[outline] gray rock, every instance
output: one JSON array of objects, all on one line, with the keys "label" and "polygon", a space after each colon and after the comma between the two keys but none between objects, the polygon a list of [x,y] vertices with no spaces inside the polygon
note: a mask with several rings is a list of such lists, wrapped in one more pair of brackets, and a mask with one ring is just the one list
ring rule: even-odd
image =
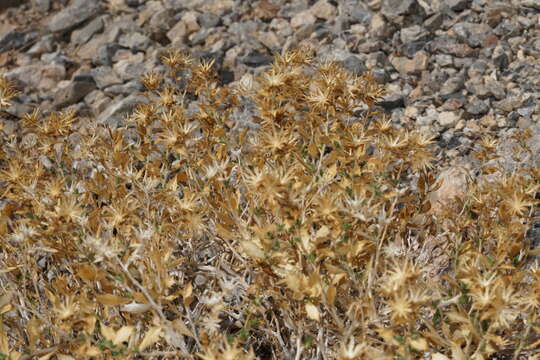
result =
[{"label": "gray rock", "polygon": [[446,112],[441,112],[438,117],[438,123],[444,128],[451,128],[455,126],[460,119],[460,116],[454,112],[450,111],[444,111]]},{"label": "gray rock", "polygon": [[[442,85],[447,81],[449,76],[447,72],[443,71],[439,71],[435,70],[430,73],[429,76],[428,80],[426,84],[429,87],[430,91],[435,93],[440,91]],[[442,93],[441,93],[441,95],[447,95]]]},{"label": "gray rock", "polygon": [[130,7],[136,7],[140,6],[144,4],[146,0],[125,0],[125,4]]},{"label": "gray rock", "polygon": [[90,74],[94,80],[96,84],[98,89],[102,89],[113,85],[122,84],[122,80],[118,76],[111,67],[102,66],[93,69],[89,71],[89,75]]},{"label": "gray rock", "polygon": [[540,10],[540,3],[536,0],[521,0],[521,4],[519,5],[530,8],[537,10]]},{"label": "gray rock", "polygon": [[451,55],[443,54],[437,54],[439,55],[435,55],[435,61],[439,66],[444,67],[452,67],[454,64],[453,58]]},{"label": "gray rock", "polygon": [[486,72],[488,68],[488,64],[486,61],[482,60],[477,60],[468,67],[467,72],[467,76],[472,79],[475,78],[482,77]]},{"label": "gray rock", "polygon": [[444,5],[450,9],[454,11],[460,11],[464,10],[468,7],[470,6],[471,0],[444,0]]},{"label": "gray rock", "polygon": [[416,124],[419,126],[429,126],[433,124],[438,118],[438,113],[435,109],[431,108],[426,109],[426,115],[422,116],[418,116],[416,120]]},{"label": "gray rock", "polygon": [[446,80],[440,90],[440,94],[444,96],[445,95],[449,95],[455,93],[459,91],[463,88],[465,81],[463,76],[459,75],[457,75]]},{"label": "gray rock", "polygon": [[27,54],[36,55],[41,55],[45,53],[49,53],[53,51],[55,42],[54,36],[50,34],[50,35],[45,36],[42,38],[27,51]]},{"label": "gray rock", "polygon": [[473,94],[482,99],[487,97],[490,93],[482,78],[477,77],[473,77],[465,83],[465,88],[466,86],[467,91]]},{"label": "gray rock", "polygon": [[525,117],[529,117],[533,114],[534,110],[534,107],[525,107],[517,110],[517,113],[522,116]]},{"label": "gray rock", "polygon": [[400,57],[390,56],[390,62],[399,73],[406,75],[416,74],[427,69],[428,63],[429,58],[425,52],[421,51],[421,52],[416,53],[413,59],[409,59],[405,57]]},{"label": "gray rock", "polygon": [[11,81],[17,81],[21,83],[25,86],[28,86],[40,89],[49,89],[54,88],[57,83],[65,78],[66,70],[64,66],[57,64],[50,64],[34,63],[36,64],[27,65],[16,68],[4,74],[7,79]]},{"label": "gray rock", "polygon": [[141,81],[137,80],[133,80],[121,85],[115,85],[105,88],[104,91],[106,94],[110,94],[114,96],[117,95],[129,95],[134,94],[141,93],[145,88]]},{"label": "gray rock", "polygon": [[32,0],[32,6],[38,11],[45,13],[49,11],[51,3],[51,0]]},{"label": "gray rock", "polygon": [[69,85],[56,91],[53,104],[57,110],[58,109],[77,103],[83,99],[87,95],[96,88],[96,84],[92,77],[81,77],[76,80],[83,80],[81,81],[71,81]]},{"label": "gray rock", "polygon": [[85,26],[81,29],[76,30],[72,32],[71,37],[71,42],[76,46],[84,44],[92,38],[95,34],[103,31],[104,25],[102,16],[91,21]]},{"label": "gray rock", "polygon": [[93,64],[100,66],[108,66],[108,67],[112,66],[112,59],[115,55],[117,51],[121,49],[121,45],[114,43],[108,43],[100,46],[97,50],[92,58]]},{"label": "gray rock", "polygon": [[131,58],[118,61],[113,67],[114,71],[119,75],[122,80],[131,80],[136,78],[140,78],[143,74],[147,72],[146,65],[142,61],[144,58],[141,53],[138,53],[142,56],[135,56]]},{"label": "gray rock", "polygon": [[521,98],[516,96],[513,96],[502,99],[501,101],[495,102],[493,104],[494,108],[506,112],[510,112],[517,108],[521,106],[522,102]]},{"label": "gray rock", "polygon": [[358,58],[357,56],[351,55],[341,62],[341,65],[347,70],[354,74],[359,75],[363,73],[366,69],[366,68],[363,61]]},{"label": "gray rock", "polygon": [[242,57],[240,58],[241,62],[248,66],[252,67],[256,67],[270,64],[274,61],[272,56],[263,54],[258,51],[253,51]]},{"label": "gray rock", "polygon": [[441,35],[436,38],[432,41],[430,43],[431,52],[438,52],[451,55],[462,58],[467,57],[472,55],[473,51],[471,47],[466,44],[459,43],[457,39],[448,35]]},{"label": "gray rock", "polygon": [[118,41],[119,45],[133,50],[145,50],[151,45],[151,40],[147,36],[142,34],[138,32],[132,32],[126,33],[121,35]]},{"label": "gray rock", "polygon": [[399,16],[408,14],[413,11],[413,10],[417,4],[415,0],[383,0],[381,11],[383,15],[389,19],[393,19]]},{"label": "gray rock", "polygon": [[392,93],[385,95],[378,103],[377,101],[377,105],[380,106],[387,111],[390,111],[395,109],[404,107],[405,105],[404,101],[405,99],[403,95],[399,93]]},{"label": "gray rock", "polygon": [[305,10],[305,11],[300,12],[293,16],[290,23],[293,28],[299,28],[305,25],[311,25],[315,23],[317,19],[316,18],[309,10]]},{"label": "gray rock", "polygon": [[97,15],[100,11],[99,3],[94,1],[82,0],[75,0],[71,5],[65,8],[53,16],[48,23],[48,29],[52,32],[68,32],[72,30],[77,26],[89,19]]},{"label": "gray rock", "polygon": [[494,50],[492,55],[492,59],[494,64],[498,69],[502,71],[506,70],[510,62],[511,56],[511,50],[508,48],[506,48],[502,45],[497,45]]},{"label": "gray rock", "polygon": [[372,17],[372,13],[362,2],[355,0],[347,0],[340,4],[341,8],[342,6],[341,12],[345,17],[350,26],[350,24],[360,24],[369,25],[371,21]]},{"label": "gray rock", "polygon": [[506,97],[506,92],[504,87],[502,83],[498,81],[494,80],[487,80],[486,83],[486,87],[491,95],[497,99],[497,100],[501,100]]},{"label": "gray rock", "polygon": [[132,112],[138,104],[144,103],[148,103],[149,100],[145,97],[140,95],[130,95],[124,98],[124,97],[120,95],[110,104],[107,107],[97,118],[97,122],[102,124],[106,124],[114,128],[121,126],[124,124],[123,117]]},{"label": "gray rock", "polygon": [[27,1],[24,0],[2,0],[0,3],[0,10],[3,10],[12,7],[19,6],[23,3]]},{"label": "gray rock", "polygon": [[150,30],[153,32],[162,32],[164,33],[173,28],[177,21],[176,18],[177,13],[171,9],[162,9],[155,12],[151,17],[149,23]]},{"label": "gray rock", "polygon": [[496,45],[498,40],[492,29],[488,25],[484,24],[478,24],[465,22],[461,22],[456,24],[452,27],[452,31],[463,41],[473,48],[478,47],[484,47],[484,48]]},{"label": "gray rock", "polygon": [[31,113],[33,110],[33,105],[29,104],[22,103],[14,99],[14,100],[11,101],[11,105],[7,107],[2,108],[2,111],[6,111],[5,112],[18,118],[23,118],[25,114]]},{"label": "gray rock", "polygon": [[424,21],[424,26],[428,31],[433,32],[434,32],[439,29],[442,25],[444,20],[444,16],[439,12],[437,12]]},{"label": "gray rock", "polygon": [[9,31],[3,34],[0,34],[0,52],[5,52],[11,50],[16,50],[25,47],[37,38],[38,34],[34,32],[25,32],[15,29],[16,30]]},{"label": "gray rock", "polygon": [[87,95],[84,99],[85,103],[92,109],[94,116],[97,116],[105,110],[112,100],[101,91],[99,90],[94,90]]},{"label": "gray rock", "polygon": [[485,100],[481,100],[476,98],[472,98],[472,100],[470,100],[466,106],[466,110],[469,114],[476,115],[481,115],[486,114],[489,110],[489,106]]},{"label": "gray rock", "polygon": [[205,12],[201,14],[200,14],[197,19],[200,26],[204,28],[212,28],[216,27],[220,24],[221,20],[219,16],[214,13],[209,12]]},{"label": "gray rock", "polygon": [[429,36],[429,33],[419,25],[413,25],[415,26],[408,27],[401,30],[400,35],[401,42],[405,44],[406,43],[414,42],[423,41],[427,40]]}]

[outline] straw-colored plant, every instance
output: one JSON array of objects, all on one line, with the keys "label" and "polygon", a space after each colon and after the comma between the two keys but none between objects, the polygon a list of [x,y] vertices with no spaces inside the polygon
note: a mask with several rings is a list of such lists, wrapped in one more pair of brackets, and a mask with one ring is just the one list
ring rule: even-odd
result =
[{"label": "straw-colored plant", "polygon": [[[540,270],[529,262],[532,253],[525,237],[540,178],[538,169],[524,167],[490,182],[472,181],[469,193],[436,212],[431,210],[430,193],[437,189],[438,156],[433,150],[434,140],[415,130],[399,128],[370,108],[383,93],[369,74],[354,77],[332,62],[317,63],[308,48],[301,48],[277,57],[270,70],[235,88],[220,87],[212,62],[200,62],[173,50],[162,59],[171,71],[167,74],[149,73],[143,79],[148,100],[116,127],[80,119],[71,111],[42,116],[39,111],[26,115],[15,137],[2,137],[0,169],[0,285],[0,359],[167,358],[244,359],[487,359],[494,354],[533,354],[539,346]],[[447,261],[442,269],[429,268],[434,243],[440,244]],[[0,83],[0,106],[7,106],[16,93],[4,79]],[[485,139],[479,158],[493,160],[495,143]],[[361,117],[353,115],[361,108],[367,109]]]}]

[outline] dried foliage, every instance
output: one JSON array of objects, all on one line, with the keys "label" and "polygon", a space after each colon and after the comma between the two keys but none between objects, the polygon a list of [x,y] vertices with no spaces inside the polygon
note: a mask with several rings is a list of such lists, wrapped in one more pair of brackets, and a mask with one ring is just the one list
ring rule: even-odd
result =
[{"label": "dried foliage", "polygon": [[[167,74],[150,73],[143,78],[149,103],[141,105],[117,128],[80,120],[70,111],[43,116],[37,110],[25,117],[19,135],[1,138],[0,285],[0,358],[5,359],[166,359],[486,359],[504,353],[514,360],[539,348],[540,273],[526,236],[540,178],[539,169],[521,168],[488,181],[472,180],[470,192],[435,213],[427,196],[439,187],[433,140],[414,130],[398,129],[382,115],[368,109],[384,93],[368,74],[353,77],[332,62],[317,63],[305,47],[278,56],[269,71],[233,89],[220,86],[211,62],[200,62],[174,50],[162,58],[171,71]],[[429,245],[435,238],[443,243],[448,260],[443,269],[429,270],[412,249],[419,246],[430,263]],[[0,80],[0,106],[6,106],[15,94],[8,82]],[[479,157],[486,162],[494,157],[495,142],[485,139]],[[353,114],[362,106],[367,110],[359,117]],[[498,171],[486,166],[485,174]]]}]

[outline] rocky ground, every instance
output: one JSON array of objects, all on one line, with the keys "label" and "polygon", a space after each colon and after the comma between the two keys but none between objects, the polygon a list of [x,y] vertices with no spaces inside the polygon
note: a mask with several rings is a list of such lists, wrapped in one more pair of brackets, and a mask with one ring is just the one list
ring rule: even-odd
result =
[{"label": "rocky ground", "polygon": [[[379,82],[386,84],[388,93],[378,104],[398,126],[417,126],[435,135],[445,162],[471,165],[468,156],[480,137],[489,134],[505,139],[516,128],[531,129],[535,135],[530,141],[534,154],[530,161],[540,160],[540,0],[530,0],[242,0],[46,0],[4,1],[0,3],[0,71],[22,91],[5,114],[0,115],[6,135],[16,131],[20,118],[38,105],[44,113],[69,108],[77,109],[81,118],[96,118],[101,122],[117,122],[140,101],[141,75],[146,72],[161,69],[160,56],[170,47],[190,50],[194,55],[215,59],[223,83],[229,84],[268,68],[274,54],[304,43],[313,44],[319,59],[332,59],[340,62],[350,71],[360,73],[369,69]],[[449,177],[463,182],[464,177]]]}]

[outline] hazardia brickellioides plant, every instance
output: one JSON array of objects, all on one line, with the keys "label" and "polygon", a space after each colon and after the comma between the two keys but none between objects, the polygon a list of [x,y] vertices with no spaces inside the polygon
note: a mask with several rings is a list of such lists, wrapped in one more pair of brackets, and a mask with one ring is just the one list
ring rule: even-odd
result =
[{"label": "hazardia brickellioides plant", "polygon": [[[0,138],[0,359],[430,359],[534,358],[540,347],[540,272],[527,233],[537,201],[540,170],[524,164],[509,173],[487,164],[470,180],[467,193],[437,205],[431,196],[441,185],[433,139],[413,129],[399,128],[371,108],[384,92],[368,73],[358,76],[347,73],[334,62],[317,62],[308,48],[300,48],[276,57],[269,71],[244,80],[235,87],[221,86],[211,61],[199,61],[180,51],[168,51],[162,59],[169,73],[149,73],[143,77],[146,101],[119,123],[96,123],[68,111],[43,114],[38,110],[24,116],[16,133]],[[497,140],[484,137],[476,157],[486,164],[496,160]],[[0,78],[0,107],[6,107],[17,93],[9,82]],[[522,154],[528,151],[525,132],[516,137]]]}]

